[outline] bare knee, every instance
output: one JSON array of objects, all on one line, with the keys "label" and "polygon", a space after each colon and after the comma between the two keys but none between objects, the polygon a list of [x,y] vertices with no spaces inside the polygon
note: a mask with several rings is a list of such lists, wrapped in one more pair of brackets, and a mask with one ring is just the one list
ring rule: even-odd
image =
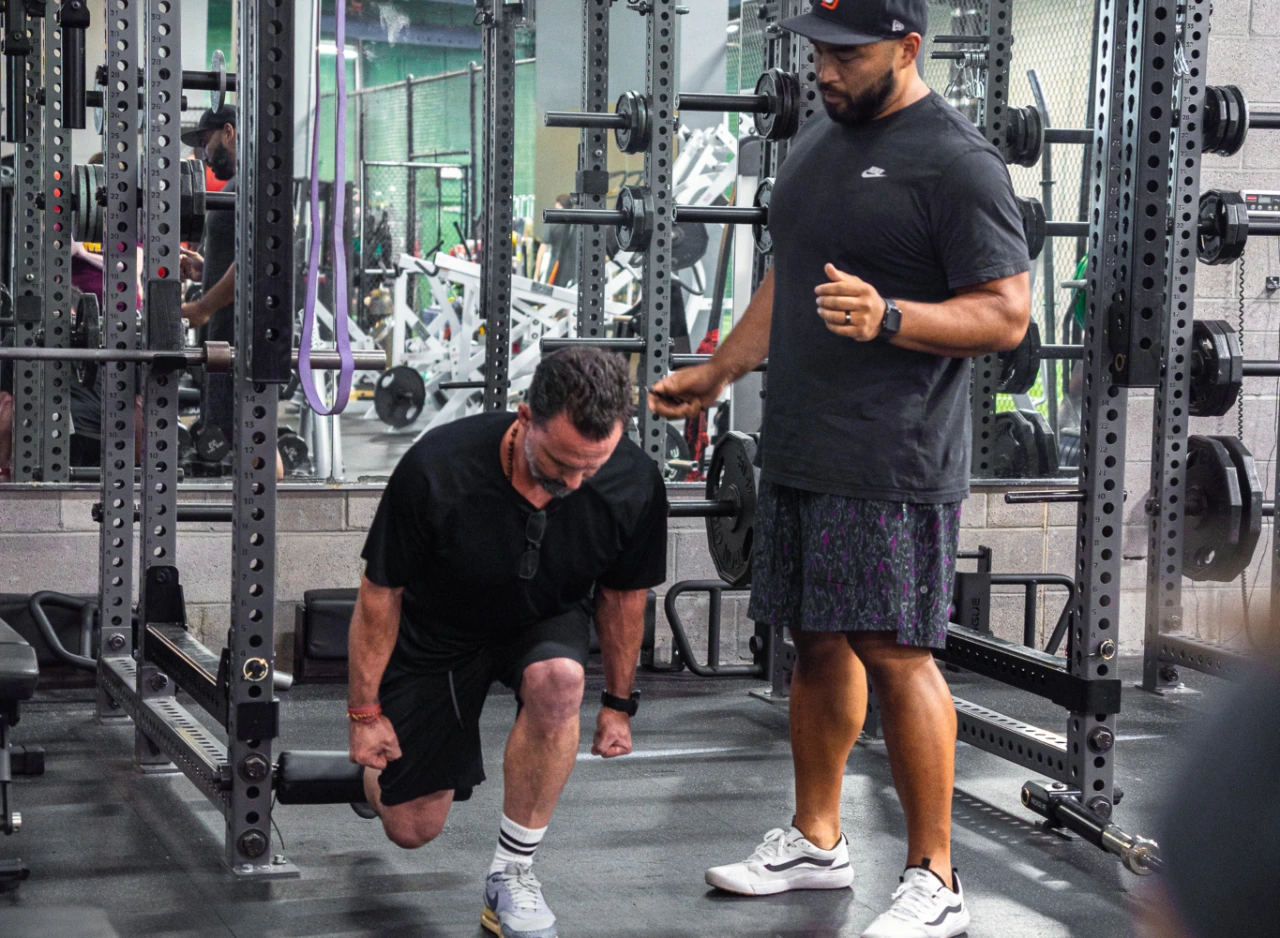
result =
[{"label": "bare knee", "polygon": [[387,817],[384,810],[383,826],[389,840],[404,849],[417,849],[437,838],[443,830],[444,818],[425,817],[411,818]]},{"label": "bare knee", "polygon": [[808,676],[823,676],[840,677],[854,664],[854,656],[848,645],[845,633],[832,632],[795,631],[791,634],[796,648],[798,669],[802,671]]},{"label": "bare knee", "polygon": [[520,698],[531,720],[548,728],[577,720],[584,691],[585,675],[583,667],[576,661],[566,658],[554,658],[529,665],[523,673],[520,688]]}]

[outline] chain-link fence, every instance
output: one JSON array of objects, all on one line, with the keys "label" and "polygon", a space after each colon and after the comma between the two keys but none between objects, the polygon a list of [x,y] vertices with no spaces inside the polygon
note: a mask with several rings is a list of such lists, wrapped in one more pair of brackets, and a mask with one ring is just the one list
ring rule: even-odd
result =
[{"label": "chain-link fence", "polygon": [[[481,157],[484,138],[483,116],[484,70],[474,63],[466,69],[369,88],[348,94],[347,112],[346,178],[356,180],[362,163],[450,163],[468,167],[465,206],[478,208]],[[533,204],[535,176],[536,64],[534,58],[516,61],[516,146],[515,191],[518,204]],[[320,175],[323,180],[334,179],[334,136],[336,97],[331,93],[320,97],[319,112],[321,122]],[[396,233],[401,243],[413,244],[416,237],[425,251],[441,236],[445,250],[458,243],[460,237],[450,221],[443,231],[429,239],[423,232],[403,230]],[[461,229],[471,236],[476,213],[473,209],[470,216],[459,219]],[[404,220],[417,214],[405,207],[400,214]]]}]

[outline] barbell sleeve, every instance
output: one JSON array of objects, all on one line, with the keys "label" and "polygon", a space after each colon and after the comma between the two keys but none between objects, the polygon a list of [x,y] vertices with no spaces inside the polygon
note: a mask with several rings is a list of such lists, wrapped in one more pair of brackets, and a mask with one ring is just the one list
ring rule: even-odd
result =
[{"label": "barbell sleeve", "polygon": [[[182,87],[186,90],[192,90],[215,91],[219,90],[219,73],[214,71],[184,70],[182,74]],[[237,74],[232,72],[225,72],[225,91],[229,93],[237,91]]]},{"label": "barbell sleeve", "polygon": [[674,215],[676,223],[687,222],[710,224],[768,224],[768,209],[760,207],[736,206],[676,206]]},{"label": "barbell sleeve", "polygon": [[774,99],[767,95],[751,94],[725,94],[691,93],[678,95],[677,110],[696,112],[723,112],[765,114],[773,112],[775,104]]},{"label": "barbell sleeve", "polygon": [[610,112],[548,111],[544,118],[544,126],[556,128],[601,129],[625,129],[629,123],[626,116]]},{"label": "barbell sleeve", "polygon": [[236,199],[235,192],[217,191],[218,192],[206,191],[204,197],[206,210],[234,210],[236,205]]},{"label": "barbell sleeve", "polygon": [[1254,360],[1244,360],[1241,373],[1246,377],[1280,377],[1280,361]]},{"label": "barbell sleeve", "polygon": [[1053,237],[1080,237],[1089,235],[1089,222],[1077,221],[1047,221],[1045,225],[1045,235]]},{"label": "barbell sleeve", "polygon": [[630,220],[626,212],[608,209],[546,209],[543,213],[543,219],[544,223],[575,225],[623,225],[628,224]]},{"label": "barbell sleeve", "polygon": [[1046,143],[1073,144],[1090,144],[1093,140],[1093,134],[1089,129],[1061,128],[1045,128],[1043,138]]},{"label": "barbell sleeve", "polygon": [[1087,497],[1085,492],[1075,489],[1070,490],[1046,490],[1014,492],[1005,493],[1005,504],[1067,503],[1083,503]]}]

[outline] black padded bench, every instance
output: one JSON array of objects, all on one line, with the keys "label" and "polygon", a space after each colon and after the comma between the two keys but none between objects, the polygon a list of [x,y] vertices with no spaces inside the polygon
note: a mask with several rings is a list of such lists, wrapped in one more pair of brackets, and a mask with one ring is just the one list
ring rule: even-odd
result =
[{"label": "black padded bench", "polygon": [[[35,691],[39,675],[36,650],[4,621],[0,619],[0,830],[6,835],[16,834],[21,829],[21,815],[13,810],[10,729],[18,723],[20,702],[31,698]],[[0,862],[0,889],[11,888],[27,878],[28,871],[19,860]],[[35,764],[21,766],[22,774],[37,774]],[[35,762],[25,758],[23,762]]]},{"label": "black padded bench", "polygon": [[350,624],[354,612],[358,589],[325,589],[305,591],[303,602],[295,606],[294,681],[298,683],[346,683],[348,674],[348,639]]}]

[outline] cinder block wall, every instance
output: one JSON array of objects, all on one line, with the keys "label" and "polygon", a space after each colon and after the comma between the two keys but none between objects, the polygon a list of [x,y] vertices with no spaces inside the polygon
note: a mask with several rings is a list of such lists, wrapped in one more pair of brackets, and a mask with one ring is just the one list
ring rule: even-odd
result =
[{"label": "cinder block wall", "polygon": [[[357,585],[362,567],[359,553],[380,494],[375,488],[334,489],[284,486],[281,493],[278,520],[277,648],[289,661],[294,606],[306,589]],[[31,592],[44,588],[92,594],[97,586],[98,528],[89,515],[95,492],[6,488],[0,491],[0,591]],[[981,489],[964,504],[961,547],[991,546],[997,571],[1072,573],[1075,555],[1073,506],[1008,506],[999,489]],[[1254,107],[1280,110],[1280,0],[1215,0],[1208,70],[1210,83],[1240,85]],[[1150,482],[1152,394],[1135,390],[1128,415],[1125,527],[1120,636],[1124,652],[1141,651],[1145,600],[1146,517],[1143,509]],[[177,553],[194,629],[209,645],[220,646],[227,627],[230,584],[230,542],[226,525],[182,525]],[[1265,287],[1266,277],[1280,275],[1276,239],[1258,238],[1249,245],[1244,260],[1245,356],[1274,359],[1279,353],[1280,305]],[[1241,154],[1232,159],[1206,157],[1203,187],[1280,189],[1280,133],[1256,130]],[[1243,622],[1240,584],[1194,584],[1184,582],[1185,630],[1209,639],[1239,640]],[[1256,457],[1269,498],[1274,491],[1278,381],[1250,379],[1244,397],[1244,439]],[[672,520],[667,581],[714,577],[701,520]],[[1196,316],[1238,322],[1238,267],[1198,267]],[[721,654],[746,658],[753,625],[745,616],[745,594],[726,594]],[[1253,621],[1260,624],[1269,607],[1271,524],[1267,521],[1250,573]],[[995,596],[992,621],[998,635],[1020,640],[1023,620],[1021,589],[1012,589]],[[689,597],[680,607],[699,654],[705,651],[706,599]],[[1053,593],[1040,602],[1039,630],[1041,643],[1061,610],[1061,593]],[[1236,415],[1192,421],[1191,432],[1235,434]],[[659,607],[658,658],[669,655],[670,635]],[[230,495],[184,488],[181,497],[192,501],[228,499]]]}]

